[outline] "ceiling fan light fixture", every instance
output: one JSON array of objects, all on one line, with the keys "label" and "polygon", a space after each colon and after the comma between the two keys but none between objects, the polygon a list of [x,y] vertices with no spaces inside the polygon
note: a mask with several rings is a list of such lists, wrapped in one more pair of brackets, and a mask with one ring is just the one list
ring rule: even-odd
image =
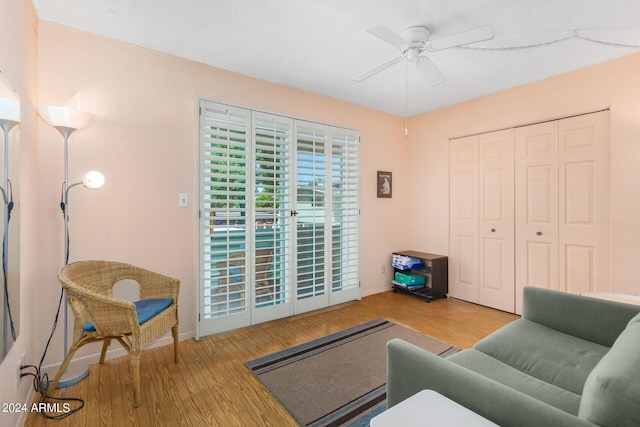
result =
[{"label": "ceiling fan light fixture", "polygon": [[406,56],[407,60],[410,62],[415,62],[419,59],[420,51],[416,48],[411,48],[407,51]]}]

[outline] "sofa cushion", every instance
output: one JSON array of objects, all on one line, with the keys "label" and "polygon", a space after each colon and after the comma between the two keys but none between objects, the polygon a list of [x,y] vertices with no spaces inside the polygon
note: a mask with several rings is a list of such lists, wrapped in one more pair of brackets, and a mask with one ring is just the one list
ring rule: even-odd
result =
[{"label": "sofa cushion", "polygon": [[640,313],[630,321],[626,329],[622,332],[609,351],[596,366],[588,377],[583,390],[579,411],[579,417],[601,426],[640,426]]},{"label": "sofa cushion", "polygon": [[584,384],[589,374],[610,348],[577,338],[525,319],[519,319],[507,325],[475,344],[473,348],[533,377],[578,395],[582,394]]},{"label": "sofa cushion", "polygon": [[580,403],[580,396],[564,389],[533,377],[498,360],[478,350],[467,349],[450,356],[446,359],[452,362],[525,394],[571,414],[577,415]]}]

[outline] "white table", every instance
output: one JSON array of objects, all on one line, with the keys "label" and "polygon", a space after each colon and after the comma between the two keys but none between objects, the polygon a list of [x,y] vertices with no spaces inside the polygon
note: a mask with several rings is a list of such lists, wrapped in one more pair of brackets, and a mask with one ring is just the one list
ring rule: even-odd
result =
[{"label": "white table", "polygon": [[446,426],[457,427],[461,426],[470,427],[497,426],[497,425],[444,396],[432,390],[423,390],[385,411],[371,420],[370,427],[409,427],[436,426],[441,427]]}]

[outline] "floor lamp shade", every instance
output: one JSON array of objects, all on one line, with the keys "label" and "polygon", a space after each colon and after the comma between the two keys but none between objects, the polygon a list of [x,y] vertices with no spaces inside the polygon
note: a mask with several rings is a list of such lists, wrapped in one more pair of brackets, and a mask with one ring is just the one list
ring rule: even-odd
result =
[{"label": "floor lamp shade", "polygon": [[16,124],[20,122],[20,102],[16,100],[5,98],[0,98],[0,120],[3,124],[7,123],[8,127],[11,127]]},{"label": "floor lamp shade", "polygon": [[57,106],[42,106],[38,108],[38,112],[41,118],[51,126],[57,128],[66,128],[74,130],[82,129],[88,125],[92,119],[92,115],[89,113],[72,109],[67,107]]}]

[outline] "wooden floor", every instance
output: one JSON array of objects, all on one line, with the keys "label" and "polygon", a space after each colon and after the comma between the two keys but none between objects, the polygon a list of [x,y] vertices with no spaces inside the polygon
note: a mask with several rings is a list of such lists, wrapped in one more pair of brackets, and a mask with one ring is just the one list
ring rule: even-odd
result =
[{"label": "wooden floor", "polygon": [[60,427],[97,426],[296,426],[296,422],[270,394],[244,365],[245,362],[307,342],[377,318],[383,318],[414,329],[460,348],[467,348],[486,335],[518,317],[514,315],[453,299],[435,300],[428,304],[416,297],[400,293],[386,292],[323,310],[274,321],[207,338],[197,342],[193,339],[180,342],[180,363],[174,365],[172,345],[143,351],[141,361],[142,405],[133,409],[129,359],[125,357],[111,360],[102,365],[91,365],[89,377],[79,383],[58,391],[60,396],[83,398],[86,406],[78,412],[60,421],[47,420],[36,413],[30,413],[25,426],[55,426]]}]

